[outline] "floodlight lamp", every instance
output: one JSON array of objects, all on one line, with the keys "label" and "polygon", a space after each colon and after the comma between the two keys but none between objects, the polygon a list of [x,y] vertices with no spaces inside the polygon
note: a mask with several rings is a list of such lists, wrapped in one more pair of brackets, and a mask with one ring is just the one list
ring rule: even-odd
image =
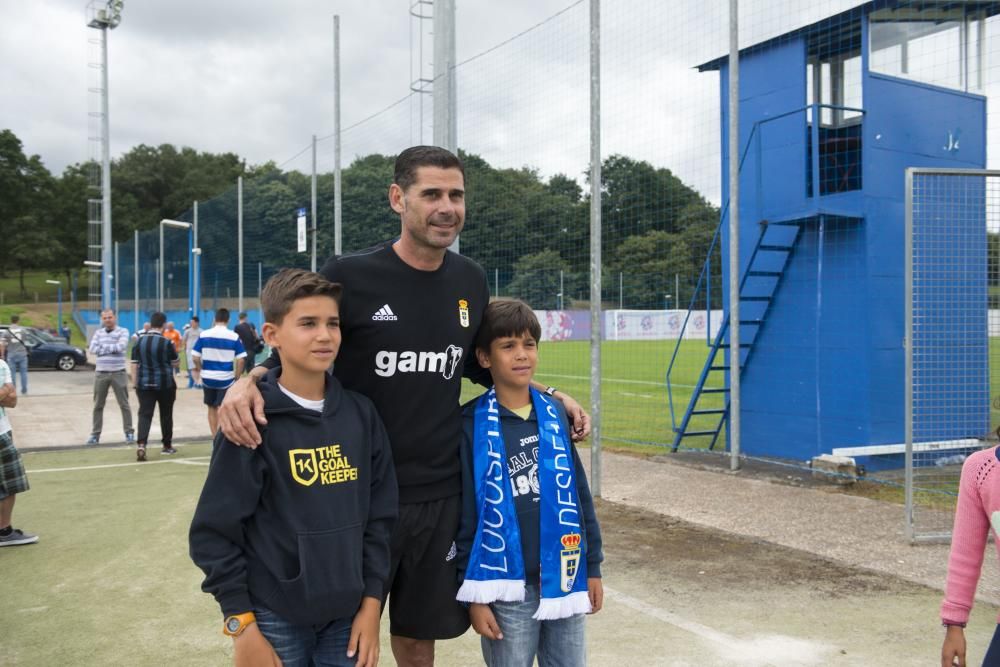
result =
[{"label": "floodlight lamp", "polygon": [[61,285],[60,281],[48,279],[44,281],[48,284],[57,285]]},{"label": "floodlight lamp", "polygon": [[83,263],[84,265],[92,267],[96,267],[98,268],[103,267],[103,263],[99,261],[87,260],[86,259]]},{"label": "floodlight lamp", "polygon": [[202,251],[200,247],[196,247],[191,249],[192,254],[197,255],[201,255]]},{"label": "floodlight lamp", "polygon": [[178,228],[187,229],[191,228],[192,224],[187,222],[167,219],[162,219],[160,222],[161,225]]}]

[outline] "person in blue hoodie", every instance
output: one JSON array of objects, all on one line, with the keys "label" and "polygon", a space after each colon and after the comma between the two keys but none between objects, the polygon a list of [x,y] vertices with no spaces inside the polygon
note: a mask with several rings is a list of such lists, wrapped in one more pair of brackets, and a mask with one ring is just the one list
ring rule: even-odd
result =
[{"label": "person in blue hoodie", "polygon": [[196,508],[189,535],[191,559],[206,573],[202,588],[216,598],[224,615],[223,632],[234,639],[234,664],[333,665],[375,666],[378,660],[381,596],[390,568],[390,537],[398,510],[398,492],[391,452],[384,427],[370,399],[346,389],[328,372],[340,346],[339,311],[340,286],[313,272],[287,268],[270,279],[261,294],[265,341],[281,352],[282,366],[271,370],[261,385],[268,425],[259,427],[266,446],[252,449],[227,445],[223,433],[217,433],[208,475]]},{"label": "person in blue hoodie", "polygon": [[457,541],[457,566],[462,582],[456,599],[469,604],[470,621],[481,639],[484,662],[490,667],[530,667],[537,656],[539,666],[585,665],[584,614],[599,612],[604,601],[600,567],[603,558],[601,534],[585,472],[571,437],[565,409],[548,391],[538,391],[531,384],[537,365],[541,327],[530,307],[520,300],[495,300],[487,306],[475,342],[477,363],[492,374],[493,387],[463,407],[464,437],[460,451],[462,471],[462,513]]}]

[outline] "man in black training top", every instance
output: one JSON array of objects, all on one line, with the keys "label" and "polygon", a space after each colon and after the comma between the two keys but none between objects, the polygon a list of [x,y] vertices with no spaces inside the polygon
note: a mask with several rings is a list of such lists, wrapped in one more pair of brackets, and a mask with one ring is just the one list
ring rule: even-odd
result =
[{"label": "man in black training top", "polygon": [[[462,375],[486,386],[491,382],[488,373],[481,369],[471,351],[490,294],[484,270],[474,261],[448,250],[463,228],[465,213],[464,167],[458,157],[438,147],[419,146],[406,149],[396,159],[394,180],[389,189],[389,204],[402,220],[400,237],[349,255],[331,258],[320,271],[327,279],[344,285],[341,306],[342,345],[333,372],[343,385],[372,399],[385,424],[391,445],[399,488],[400,514],[392,539],[392,567],[385,594],[388,598],[392,650],[399,667],[422,667],[434,663],[434,640],[460,637],[469,626],[468,611],[454,599],[458,588],[454,545],[461,511],[461,481],[459,451],[462,429],[460,399]],[[264,425],[263,403],[254,381],[279,362],[274,354],[249,376],[232,385],[219,411],[219,423],[227,439],[250,447],[261,443],[254,420]],[[574,440],[589,434],[589,417],[573,399],[557,392],[574,424]]]}]

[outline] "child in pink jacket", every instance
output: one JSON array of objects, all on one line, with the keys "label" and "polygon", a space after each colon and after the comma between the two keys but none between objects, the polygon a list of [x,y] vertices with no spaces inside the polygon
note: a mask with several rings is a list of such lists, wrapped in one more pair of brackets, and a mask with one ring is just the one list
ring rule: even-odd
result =
[{"label": "child in pink jacket", "polygon": [[[941,618],[946,630],[941,655],[941,666],[966,665],[966,643],[964,631],[972,607],[983,560],[985,547],[991,526],[1000,555],[1000,540],[996,540],[1000,522],[1000,463],[997,446],[971,454],[964,463],[961,475],[948,568],[945,597],[941,607]],[[982,665],[1000,665],[1000,624],[999,624]]]}]

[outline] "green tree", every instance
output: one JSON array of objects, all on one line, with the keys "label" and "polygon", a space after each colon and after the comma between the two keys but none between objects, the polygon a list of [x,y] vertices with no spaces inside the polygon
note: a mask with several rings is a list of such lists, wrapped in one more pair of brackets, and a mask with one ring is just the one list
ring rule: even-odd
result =
[{"label": "green tree", "polygon": [[585,274],[573,273],[570,265],[554,250],[544,250],[540,252],[525,255],[516,262],[514,268],[514,277],[508,286],[509,296],[523,300],[536,309],[557,309],[561,306],[566,309],[571,308],[571,296],[582,294],[586,281]]}]

